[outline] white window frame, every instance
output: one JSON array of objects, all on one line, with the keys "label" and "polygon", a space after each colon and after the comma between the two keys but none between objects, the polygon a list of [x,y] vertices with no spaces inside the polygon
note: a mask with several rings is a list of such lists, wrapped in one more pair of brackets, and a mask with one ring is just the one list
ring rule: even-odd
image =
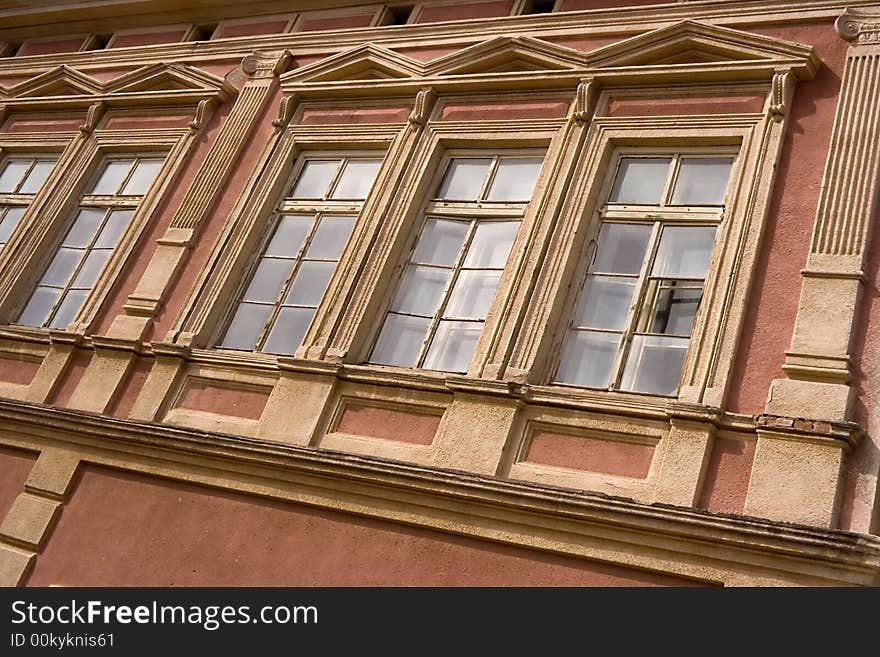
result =
[{"label": "white window frame", "polygon": [[[263,353],[271,355],[292,355],[301,344],[293,345],[290,351],[277,354],[263,350],[275,325],[287,294],[304,262],[310,260],[305,255],[324,215],[344,215],[353,217],[353,227],[339,256],[335,261],[331,280],[336,273],[357,228],[358,218],[375,185],[375,178],[366,197],[362,199],[331,199],[346,166],[340,166],[330,183],[325,199],[294,199],[291,194],[308,161],[341,160],[347,163],[353,161],[378,160],[380,172],[386,153],[379,150],[307,150],[299,154],[280,194],[280,198],[270,216],[260,242],[249,261],[240,285],[233,296],[223,320],[213,335],[211,342],[216,349],[252,353]],[[291,270],[284,282],[267,319],[258,335],[253,350],[222,345],[237,310],[244,301],[244,296],[261,262],[281,220],[284,215],[312,216],[312,224],[297,252],[289,258],[293,263]],[[326,293],[326,288],[315,309],[316,315]]]},{"label": "white window frame", "polygon": [[[561,349],[576,329],[572,324],[575,310],[586,290],[588,276],[598,252],[598,236],[604,224],[639,224],[651,226],[651,234],[639,272],[635,278],[635,289],[624,326],[621,331],[590,328],[591,332],[605,332],[622,335],[611,371],[608,386],[591,386],[557,380],[562,355],[557,355],[549,381],[553,386],[569,386],[641,395],[676,396],[681,384],[670,395],[627,389],[621,387],[634,335],[646,333],[638,330],[638,325],[645,320],[645,298],[651,275],[649,268],[654,262],[663,229],[669,227],[715,227],[716,231],[710,262],[700,284],[701,296],[688,340],[692,337],[703,308],[705,288],[719,242],[718,229],[724,219],[738,167],[739,147],[722,146],[714,147],[624,147],[615,149],[610,165],[601,184],[600,198],[602,202],[598,210],[594,238],[585,245],[582,267],[567,303]],[[733,160],[724,199],[717,205],[675,205],[671,202],[682,160],[687,158],[729,158]],[[659,204],[639,205],[610,201],[613,186],[619,174],[621,161],[626,158],[672,158],[672,163],[668,170]]]},{"label": "white window frame", "polygon": [[[488,147],[477,149],[451,149],[444,152],[432,177],[428,192],[418,215],[418,220],[398,269],[396,279],[388,289],[393,289],[378,315],[379,320],[369,347],[364,363],[371,366],[390,367],[411,370],[426,370],[423,365],[434,340],[452,291],[461,272],[463,261],[479,223],[497,221],[516,221],[520,223],[516,234],[519,235],[530,204],[534,202],[539,192],[539,182],[548,154],[548,147],[510,149]],[[410,366],[384,364],[373,360],[373,355],[401,284],[403,275],[412,260],[427,221],[431,218],[471,222],[441,297],[441,302],[433,314],[415,364]],[[539,157],[543,159],[531,197],[528,201],[492,201],[485,199],[494,179],[500,158]],[[439,200],[436,196],[452,159],[493,159],[492,168],[480,191],[480,200],[474,201]],[[481,337],[491,311],[491,306],[486,317],[472,321],[482,324]],[[502,279],[513,254],[513,247],[501,272]],[[499,282],[491,305],[495,305],[502,287]],[[469,363],[473,362],[479,351],[479,341]],[[428,370],[453,374],[467,371]],[[519,243],[516,236],[513,245]],[[394,310],[395,314],[406,315]]]}]

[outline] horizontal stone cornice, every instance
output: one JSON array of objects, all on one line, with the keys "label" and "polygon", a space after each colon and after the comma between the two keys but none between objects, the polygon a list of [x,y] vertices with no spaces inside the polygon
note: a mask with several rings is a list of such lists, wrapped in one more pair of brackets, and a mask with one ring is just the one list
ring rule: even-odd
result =
[{"label": "horizontal stone cornice", "polygon": [[[880,570],[880,538],[742,517],[720,515],[687,508],[643,504],[620,498],[382,460],[151,423],[140,422],[22,402],[0,399],[0,428],[3,443],[13,446],[60,446],[80,452],[86,462],[115,463],[132,470],[166,474],[169,470],[190,481],[187,471],[220,473],[227,481],[275,482],[291,501],[297,501],[297,490],[317,491],[333,499],[350,494],[361,500],[357,513],[382,516],[383,501],[393,500],[413,509],[427,509],[432,517],[444,519],[439,529],[480,536],[479,526],[491,527],[501,518],[514,536],[519,530],[537,534],[559,533],[580,542],[598,538],[632,546],[647,545],[679,555],[704,552],[706,544],[714,545],[716,559],[799,572],[810,570],[805,561],[820,569],[825,578],[865,584],[874,582]],[[271,497],[272,486],[262,482],[256,487]]]}]

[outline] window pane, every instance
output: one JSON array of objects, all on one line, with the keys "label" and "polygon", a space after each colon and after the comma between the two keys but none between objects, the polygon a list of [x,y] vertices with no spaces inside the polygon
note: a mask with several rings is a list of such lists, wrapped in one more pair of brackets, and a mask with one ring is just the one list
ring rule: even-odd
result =
[{"label": "window pane", "polygon": [[265,325],[272,310],[271,306],[244,303],[240,303],[220,346],[232,349],[253,350],[259,335]]},{"label": "window pane", "polygon": [[17,322],[19,325],[34,326],[38,327],[43,325],[47,318],[50,311],[60,294],[60,290],[51,288],[37,287],[31,297],[28,303]]},{"label": "window pane", "polygon": [[466,235],[470,222],[454,221],[430,218],[426,222],[412,257],[413,262],[450,266],[454,264]]},{"label": "window pane", "polygon": [[80,210],[70,230],[64,240],[63,245],[74,247],[87,247],[91,242],[96,230],[103,219],[105,212],[104,210],[89,208],[85,208]]},{"label": "window pane", "polygon": [[0,193],[12,193],[16,191],[21,180],[31,163],[31,160],[8,160],[0,177]]},{"label": "window pane", "polygon": [[316,259],[327,259],[338,260],[348,240],[355,222],[355,216],[323,216],[310,243],[306,257]]},{"label": "window pane", "polygon": [[457,200],[477,200],[484,184],[492,159],[488,158],[455,158],[450,161],[446,173],[436,197],[440,199]]},{"label": "window pane", "polygon": [[605,388],[609,386],[611,374],[616,360],[621,337],[619,334],[584,331],[569,331],[563,348],[560,365],[556,377],[557,382],[589,387]]},{"label": "window pane", "polygon": [[146,159],[139,161],[133,173],[125,185],[122,191],[123,195],[144,195],[154,181],[164,162],[164,159]]},{"label": "window pane", "polygon": [[484,325],[480,322],[440,321],[424,363],[424,368],[442,371],[455,372],[466,372]]},{"label": "window pane", "polygon": [[488,200],[513,201],[527,201],[531,199],[536,181],[544,158],[501,158],[496,173],[488,194]]},{"label": "window pane", "polygon": [[115,195],[127,174],[133,164],[133,160],[118,160],[108,162],[91,191],[89,193],[97,195]]},{"label": "window pane", "polygon": [[19,189],[19,193],[29,194],[38,192],[48,177],[55,165],[55,160],[39,160],[34,166]]},{"label": "window pane", "polygon": [[672,201],[673,204],[684,205],[719,205],[723,204],[733,162],[733,158],[684,158],[681,163]]},{"label": "window pane", "polygon": [[674,396],[677,392],[689,339],[679,338],[635,335],[633,339],[620,387],[625,390]]},{"label": "window pane", "polygon": [[21,207],[8,207],[0,223],[0,244],[5,244],[19,222],[25,211],[25,208]]},{"label": "window pane", "polygon": [[365,199],[373,184],[381,164],[381,160],[354,160],[347,163],[332,195],[333,199]]},{"label": "window pane", "polygon": [[297,199],[319,199],[324,198],[339,166],[340,160],[309,160],[305,164],[292,190],[291,197]]},{"label": "window pane", "polygon": [[134,214],[134,210],[114,210],[110,214],[98,238],[95,243],[95,248],[113,248],[117,243],[128,226],[130,221]]},{"label": "window pane", "polygon": [[402,282],[390,310],[425,315],[433,315],[440,304],[443,292],[451,275],[451,270],[409,265],[406,270]]},{"label": "window pane", "polygon": [[77,249],[60,248],[56,254],[41,280],[41,284],[63,286],[65,286],[85,251]]},{"label": "window pane", "polygon": [[285,304],[290,304],[318,306],[335,268],[335,263],[325,262],[302,262],[288,293],[284,301]]},{"label": "window pane", "polygon": [[601,229],[598,241],[596,255],[590,271],[626,274],[636,274],[640,273],[649,241],[651,237],[652,226],[643,224],[627,224],[603,223]]},{"label": "window pane", "polygon": [[705,277],[716,231],[714,226],[702,227],[670,226],[664,228],[652,270],[652,276],[672,278],[701,278]]},{"label": "window pane", "polygon": [[507,260],[510,249],[516,236],[519,225],[519,221],[492,222],[485,221],[478,223],[464,262],[464,267],[473,268],[492,268],[503,269]]},{"label": "window pane", "polygon": [[376,344],[371,355],[370,362],[379,364],[396,365],[409,367],[415,365],[431,320],[426,318],[411,317],[388,313]]},{"label": "window pane", "polygon": [[89,290],[69,290],[66,294],[49,325],[52,328],[62,329],[67,327],[74,319],[89,293]]},{"label": "window pane", "polygon": [[286,215],[281,217],[274,234],[266,250],[266,255],[270,256],[293,257],[297,254],[313,222],[313,216],[300,216]]},{"label": "window pane", "polygon": [[311,309],[295,308],[282,308],[271,331],[267,340],[262,349],[263,352],[278,354],[293,354],[300,345],[313,316],[315,311]]},{"label": "window pane", "polygon": [[288,260],[280,260],[263,258],[260,262],[243,298],[248,301],[253,301],[273,303],[277,300],[283,285],[292,268],[292,262]]},{"label": "window pane", "polygon": [[672,158],[638,158],[626,157],[621,159],[617,175],[610,198],[610,202],[640,204],[660,204],[670,164]]},{"label": "window pane", "polygon": [[648,332],[690,336],[696,312],[702,295],[702,286],[696,286],[692,283],[672,280],[651,281],[653,289],[649,291],[649,298],[654,298],[654,308],[649,310],[650,314],[648,325]]},{"label": "window pane", "polygon": [[501,277],[501,272],[493,271],[461,271],[453,289],[443,315],[445,317],[451,317],[481,319],[485,318],[494,297],[496,289]]},{"label": "window pane", "polygon": [[590,276],[581,297],[573,319],[572,325],[576,327],[585,327],[618,330],[622,330],[625,326],[636,287],[636,279],[614,278],[598,276]]},{"label": "window pane", "polygon": [[88,255],[73,282],[71,287],[78,288],[86,288],[90,289],[94,284],[104,265],[113,251],[110,249],[102,249],[98,250],[94,250]]}]

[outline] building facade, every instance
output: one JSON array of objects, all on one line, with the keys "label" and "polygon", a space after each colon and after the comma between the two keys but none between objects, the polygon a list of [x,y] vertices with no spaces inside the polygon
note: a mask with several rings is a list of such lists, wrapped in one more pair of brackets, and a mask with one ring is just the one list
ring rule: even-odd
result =
[{"label": "building facade", "polygon": [[873,230],[880,204],[880,4],[866,1],[593,0],[379,3],[126,0],[73,2],[0,2],[0,582],[7,586],[89,585],[461,585],[714,586],[875,585],[880,573],[880,236]]}]

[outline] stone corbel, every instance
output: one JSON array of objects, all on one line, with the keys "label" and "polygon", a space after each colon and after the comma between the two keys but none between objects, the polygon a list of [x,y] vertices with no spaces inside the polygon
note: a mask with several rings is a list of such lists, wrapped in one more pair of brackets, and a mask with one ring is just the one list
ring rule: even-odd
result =
[{"label": "stone corbel", "polygon": [[435,100],[437,96],[436,91],[432,88],[426,88],[421,90],[417,93],[413,109],[408,118],[408,122],[413,125],[419,126],[424,125],[427,121]]},{"label": "stone corbel", "polygon": [[771,116],[780,121],[787,113],[794,93],[795,75],[790,69],[779,69],[774,73],[771,84],[769,111]]},{"label": "stone corbel", "polygon": [[217,104],[217,98],[209,98],[200,101],[193,119],[189,124],[189,128],[194,132],[197,132],[202,129],[210,117]]},{"label": "stone corbel", "polygon": [[272,124],[276,131],[282,130],[288,125],[292,118],[298,102],[298,98],[294,95],[285,95],[281,100],[279,110],[278,117],[273,120]]},{"label": "stone corbel", "polygon": [[85,134],[89,134],[94,131],[98,123],[105,113],[107,108],[106,104],[102,101],[100,102],[94,103],[88,108],[85,121],[79,128],[80,132]]},{"label": "stone corbel", "polygon": [[598,96],[598,82],[593,78],[586,78],[578,86],[576,92],[575,101],[572,112],[571,119],[579,123],[583,123],[589,121],[595,109],[596,100]]}]

